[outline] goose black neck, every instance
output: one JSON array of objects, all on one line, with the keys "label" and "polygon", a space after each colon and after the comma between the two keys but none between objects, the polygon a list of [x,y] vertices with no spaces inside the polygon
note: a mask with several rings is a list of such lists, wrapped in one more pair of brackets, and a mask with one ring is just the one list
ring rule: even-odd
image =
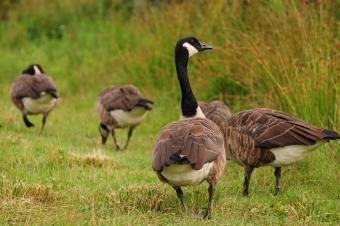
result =
[{"label": "goose black neck", "polygon": [[187,68],[189,56],[188,52],[184,49],[182,47],[179,51],[176,47],[175,56],[176,69],[178,78],[180,85],[182,95],[181,106],[182,111],[182,115],[186,117],[191,117],[195,115],[196,115],[196,110],[198,106],[198,104],[193,94],[189,81],[187,70]]}]

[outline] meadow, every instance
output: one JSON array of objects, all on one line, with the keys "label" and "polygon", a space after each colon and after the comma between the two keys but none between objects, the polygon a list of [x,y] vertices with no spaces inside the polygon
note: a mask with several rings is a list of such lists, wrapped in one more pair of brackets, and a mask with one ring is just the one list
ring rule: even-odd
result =
[{"label": "meadow", "polygon": [[[174,49],[176,41],[183,36],[193,35],[206,44],[213,46],[213,50],[197,54],[189,60],[188,73],[196,99],[205,101],[220,100],[226,103],[233,113],[257,107],[265,107],[284,111],[320,127],[340,131],[340,3],[336,1],[305,0],[270,1],[176,0],[151,1],[97,0],[59,0],[51,1],[29,0],[0,0],[0,126],[0,225],[338,225],[340,221],[340,141],[327,143],[297,164],[283,168],[281,194],[273,197],[275,180],[272,167],[264,167],[253,171],[249,197],[242,197],[243,169],[229,160],[216,190],[210,219],[202,221],[196,217],[207,205],[208,183],[182,189],[189,212],[183,212],[174,190],[170,186],[160,183],[151,167],[151,154],[157,134],[164,125],[179,118],[181,98],[174,63]],[[100,91],[108,85],[135,84],[145,96],[156,103],[145,121],[134,132],[128,150],[116,151],[112,138],[103,146],[98,129],[99,122],[94,109],[95,100]],[[19,111],[10,101],[9,90],[16,76],[31,63],[39,63],[48,75],[52,76],[60,94],[61,102],[48,118],[43,135],[39,136],[42,116],[28,116],[36,127],[30,129],[25,127]],[[127,130],[117,130],[119,143],[125,143]]]}]

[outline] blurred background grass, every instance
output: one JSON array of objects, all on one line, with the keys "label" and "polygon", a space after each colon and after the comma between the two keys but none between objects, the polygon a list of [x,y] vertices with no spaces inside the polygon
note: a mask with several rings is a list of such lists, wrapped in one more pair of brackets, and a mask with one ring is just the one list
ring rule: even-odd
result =
[{"label": "blurred background grass", "polygon": [[0,63],[2,70],[0,83],[7,87],[26,65],[36,62],[40,63],[55,80],[63,97],[91,92],[98,92],[106,85],[133,83],[148,94],[158,96],[171,95],[176,102],[180,98],[174,69],[173,56],[174,43],[182,36],[193,35],[214,47],[213,51],[193,59],[189,67],[192,85],[198,99],[208,101],[219,99],[229,105],[234,112],[258,106],[286,111],[320,126],[332,127],[338,125],[339,111],[338,103],[339,95],[339,27],[340,9],[338,1],[263,1],[259,0],[249,1],[171,1],[167,0],[159,1],[138,0],[130,1],[117,0],[85,1],[80,0],[70,1],[63,0],[49,1],[1,0],[1,8],[0,43],[2,59]]}]

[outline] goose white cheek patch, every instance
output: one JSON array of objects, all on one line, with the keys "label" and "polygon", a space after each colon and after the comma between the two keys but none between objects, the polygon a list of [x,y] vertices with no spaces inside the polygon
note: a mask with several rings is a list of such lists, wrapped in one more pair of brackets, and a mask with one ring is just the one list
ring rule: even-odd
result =
[{"label": "goose white cheek patch", "polygon": [[33,66],[35,73],[36,74],[41,74],[41,73],[40,69],[36,66]]},{"label": "goose white cheek patch", "polygon": [[183,47],[187,48],[189,54],[189,58],[190,57],[195,54],[198,53],[198,50],[193,46],[187,42],[186,41],[183,45]]}]

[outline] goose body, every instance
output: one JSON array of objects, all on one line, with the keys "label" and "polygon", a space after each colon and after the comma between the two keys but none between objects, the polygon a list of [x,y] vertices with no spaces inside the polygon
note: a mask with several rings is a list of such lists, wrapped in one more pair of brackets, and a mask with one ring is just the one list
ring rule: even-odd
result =
[{"label": "goose body", "polygon": [[276,187],[275,196],[279,192],[281,185],[280,181],[281,177],[281,167],[287,166],[296,163],[304,158],[317,148],[331,140],[340,139],[339,133],[331,130],[323,129],[298,119],[286,113],[269,109],[262,108],[258,108],[237,113],[228,118],[225,123],[221,128],[224,137],[226,156],[227,158],[244,167],[245,171],[245,177],[243,191],[243,195],[248,195],[249,182],[253,169],[264,166],[271,166],[275,168],[274,174],[276,178]]},{"label": "goose body", "polygon": [[127,141],[124,147],[125,150],[128,145],[130,139],[135,128],[139,125],[144,121],[148,113],[152,108],[149,106],[154,103],[151,100],[145,99],[138,89],[132,85],[126,85],[124,86],[110,86],[102,90],[97,98],[95,106],[96,112],[101,121],[99,128],[100,133],[102,137],[102,143],[105,144],[108,136],[111,133],[114,139],[116,145],[116,149],[119,150],[120,148],[115,136],[115,128],[129,128],[128,137]]},{"label": "goose body", "polygon": [[15,105],[21,112],[25,123],[27,127],[33,127],[34,125],[28,120],[27,115],[43,114],[43,118],[42,125],[40,133],[42,133],[47,118],[51,111],[57,106],[59,99],[58,93],[55,85],[51,77],[44,73],[40,65],[36,64],[33,64],[23,71],[22,74],[17,77],[11,88],[10,92],[10,96],[12,101]]},{"label": "goose body", "polygon": [[217,125],[205,117],[194,96],[191,89],[187,73],[188,58],[196,53],[208,49],[212,48],[200,42],[195,37],[185,37],[177,42],[175,50],[175,59],[177,74],[181,89],[182,96],[181,105],[182,110],[179,121],[172,122],[161,129],[156,140],[152,154],[152,167],[160,181],[167,183],[174,188],[183,207],[186,211],[183,194],[181,186],[194,186],[206,181],[209,183],[209,199],[208,206],[204,214],[204,218],[210,214],[211,204],[217,182],[222,174],[226,163],[223,141],[223,137]]}]

